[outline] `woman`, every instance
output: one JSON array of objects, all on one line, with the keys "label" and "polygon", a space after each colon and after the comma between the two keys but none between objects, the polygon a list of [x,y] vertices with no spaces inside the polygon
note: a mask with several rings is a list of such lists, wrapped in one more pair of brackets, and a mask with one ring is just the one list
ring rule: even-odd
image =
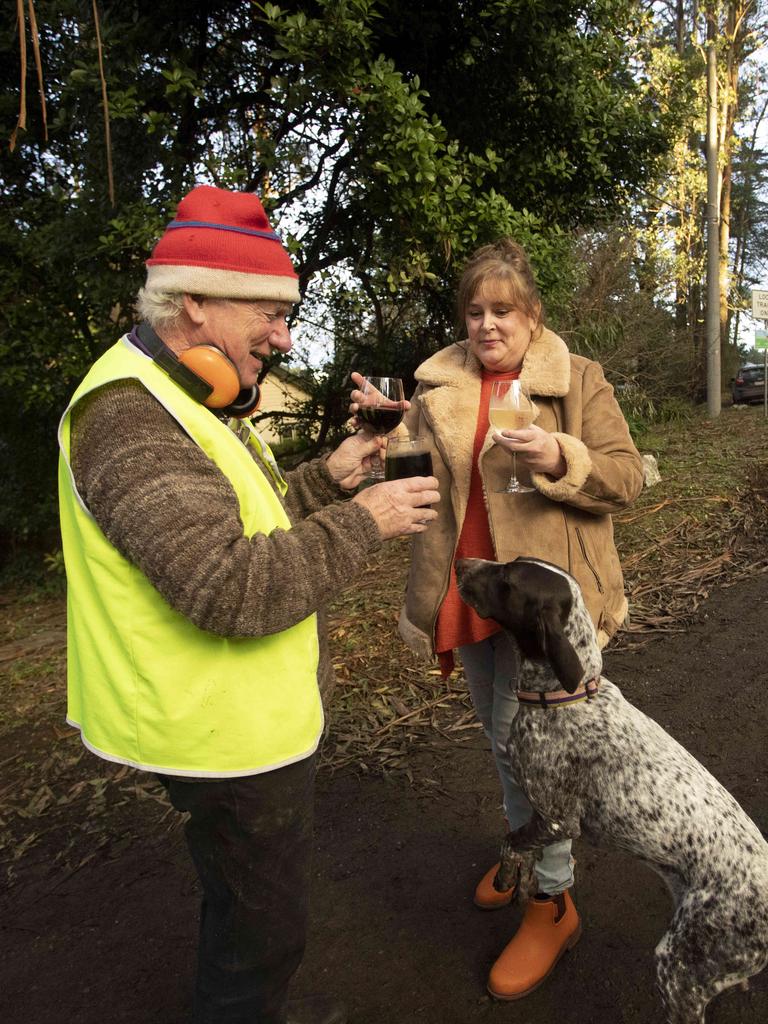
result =
[{"label": "woman", "polygon": [[[427,435],[443,500],[437,521],[415,539],[400,632],[409,646],[431,658],[437,653],[445,675],[453,666],[453,652],[458,649],[476,711],[491,742],[502,785],[506,818],[513,829],[530,817],[530,805],[513,778],[505,748],[516,709],[514,655],[498,624],[481,618],[459,598],[453,564],[458,557],[479,557],[507,561],[519,556],[539,557],[565,568],[578,580],[603,645],[624,621],[627,610],[621,570],[613,538],[611,513],[626,509],[643,487],[642,463],[600,364],[569,353],[565,343],[542,324],[542,306],[525,250],[508,238],[476,251],[459,283],[458,306],[468,337],[427,359],[416,372],[418,386],[404,420],[411,434]],[[488,990],[499,999],[516,999],[527,994],[548,975],[564,951],[575,943],[580,932],[579,917],[569,893],[574,880],[569,841],[548,846],[537,866],[539,895],[528,903],[522,924],[491,970]],[[528,388],[538,413],[531,427],[498,433],[489,430],[488,407],[493,380],[518,378]],[[477,885],[475,903],[492,910],[511,901],[493,889],[494,865]],[[535,489],[525,494],[503,494],[515,452],[518,478]]]}]

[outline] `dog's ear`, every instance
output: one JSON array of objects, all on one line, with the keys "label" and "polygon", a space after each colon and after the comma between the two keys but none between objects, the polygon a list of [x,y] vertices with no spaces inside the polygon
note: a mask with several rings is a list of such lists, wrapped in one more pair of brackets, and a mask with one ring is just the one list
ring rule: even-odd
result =
[{"label": "dog's ear", "polygon": [[575,650],[565,635],[563,628],[559,609],[548,601],[538,609],[537,620],[537,630],[539,643],[544,654],[564,689],[569,693],[575,692],[584,675],[584,670]]}]

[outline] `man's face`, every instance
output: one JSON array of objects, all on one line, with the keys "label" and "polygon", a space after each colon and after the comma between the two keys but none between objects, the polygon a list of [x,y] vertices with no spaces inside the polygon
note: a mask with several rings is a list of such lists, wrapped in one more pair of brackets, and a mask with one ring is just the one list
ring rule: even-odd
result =
[{"label": "man's face", "polygon": [[243,389],[249,387],[257,382],[258,375],[263,366],[263,359],[269,356],[274,349],[285,354],[290,350],[292,343],[286,319],[292,311],[292,304],[278,301],[203,298],[199,303],[200,317],[196,341],[204,343],[213,344],[224,352],[235,366]]}]

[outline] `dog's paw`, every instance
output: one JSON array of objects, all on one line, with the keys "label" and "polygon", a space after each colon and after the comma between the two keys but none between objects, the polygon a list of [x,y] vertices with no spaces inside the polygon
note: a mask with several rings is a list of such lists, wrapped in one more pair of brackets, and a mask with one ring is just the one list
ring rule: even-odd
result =
[{"label": "dog's paw", "polygon": [[500,892],[507,892],[518,885],[522,860],[522,856],[510,848],[505,842],[502,846],[499,869],[493,881],[494,888]]},{"label": "dog's paw", "polygon": [[537,860],[541,859],[542,851],[538,850],[522,855],[519,869],[518,884],[518,897],[522,902],[526,902],[535,896],[538,891],[538,880],[535,869],[535,864]]},{"label": "dog's paw", "polygon": [[502,866],[496,874],[493,880],[493,887],[498,892],[509,892],[517,883],[519,872],[519,866],[515,865],[510,865],[507,867]]},{"label": "dog's paw", "polygon": [[501,858],[500,867],[493,881],[494,889],[500,892],[508,892],[512,889],[516,889],[515,896],[525,902],[538,892],[538,882],[535,870],[535,863],[541,856],[541,850],[519,853],[503,848]]}]

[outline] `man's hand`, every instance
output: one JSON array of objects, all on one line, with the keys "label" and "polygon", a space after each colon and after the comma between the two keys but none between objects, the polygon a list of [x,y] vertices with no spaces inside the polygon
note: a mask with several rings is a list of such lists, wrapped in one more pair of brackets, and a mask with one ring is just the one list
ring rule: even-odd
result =
[{"label": "man's hand", "polygon": [[519,465],[523,465],[530,471],[547,474],[558,480],[567,472],[567,465],[557,440],[549,433],[534,424],[527,428],[494,432],[492,436],[492,440],[511,453],[515,453]]},{"label": "man's hand", "polygon": [[385,438],[371,436],[369,432],[360,431],[346,438],[328,458],[326,462],[327,469],[336,483],[344,489],[353,490],[370,474],[372,457],[378,454],[383,463],[385,448]]},{"label": "man's hand", "polygon": [[425,507],[436,504],[440,499],[437,479],[433,477],[412,477],[404,479],[376,484],[360,492],[353,500],[366,507],[374,518],[384,540],[425,531],[438,514],[433,508]]}]

